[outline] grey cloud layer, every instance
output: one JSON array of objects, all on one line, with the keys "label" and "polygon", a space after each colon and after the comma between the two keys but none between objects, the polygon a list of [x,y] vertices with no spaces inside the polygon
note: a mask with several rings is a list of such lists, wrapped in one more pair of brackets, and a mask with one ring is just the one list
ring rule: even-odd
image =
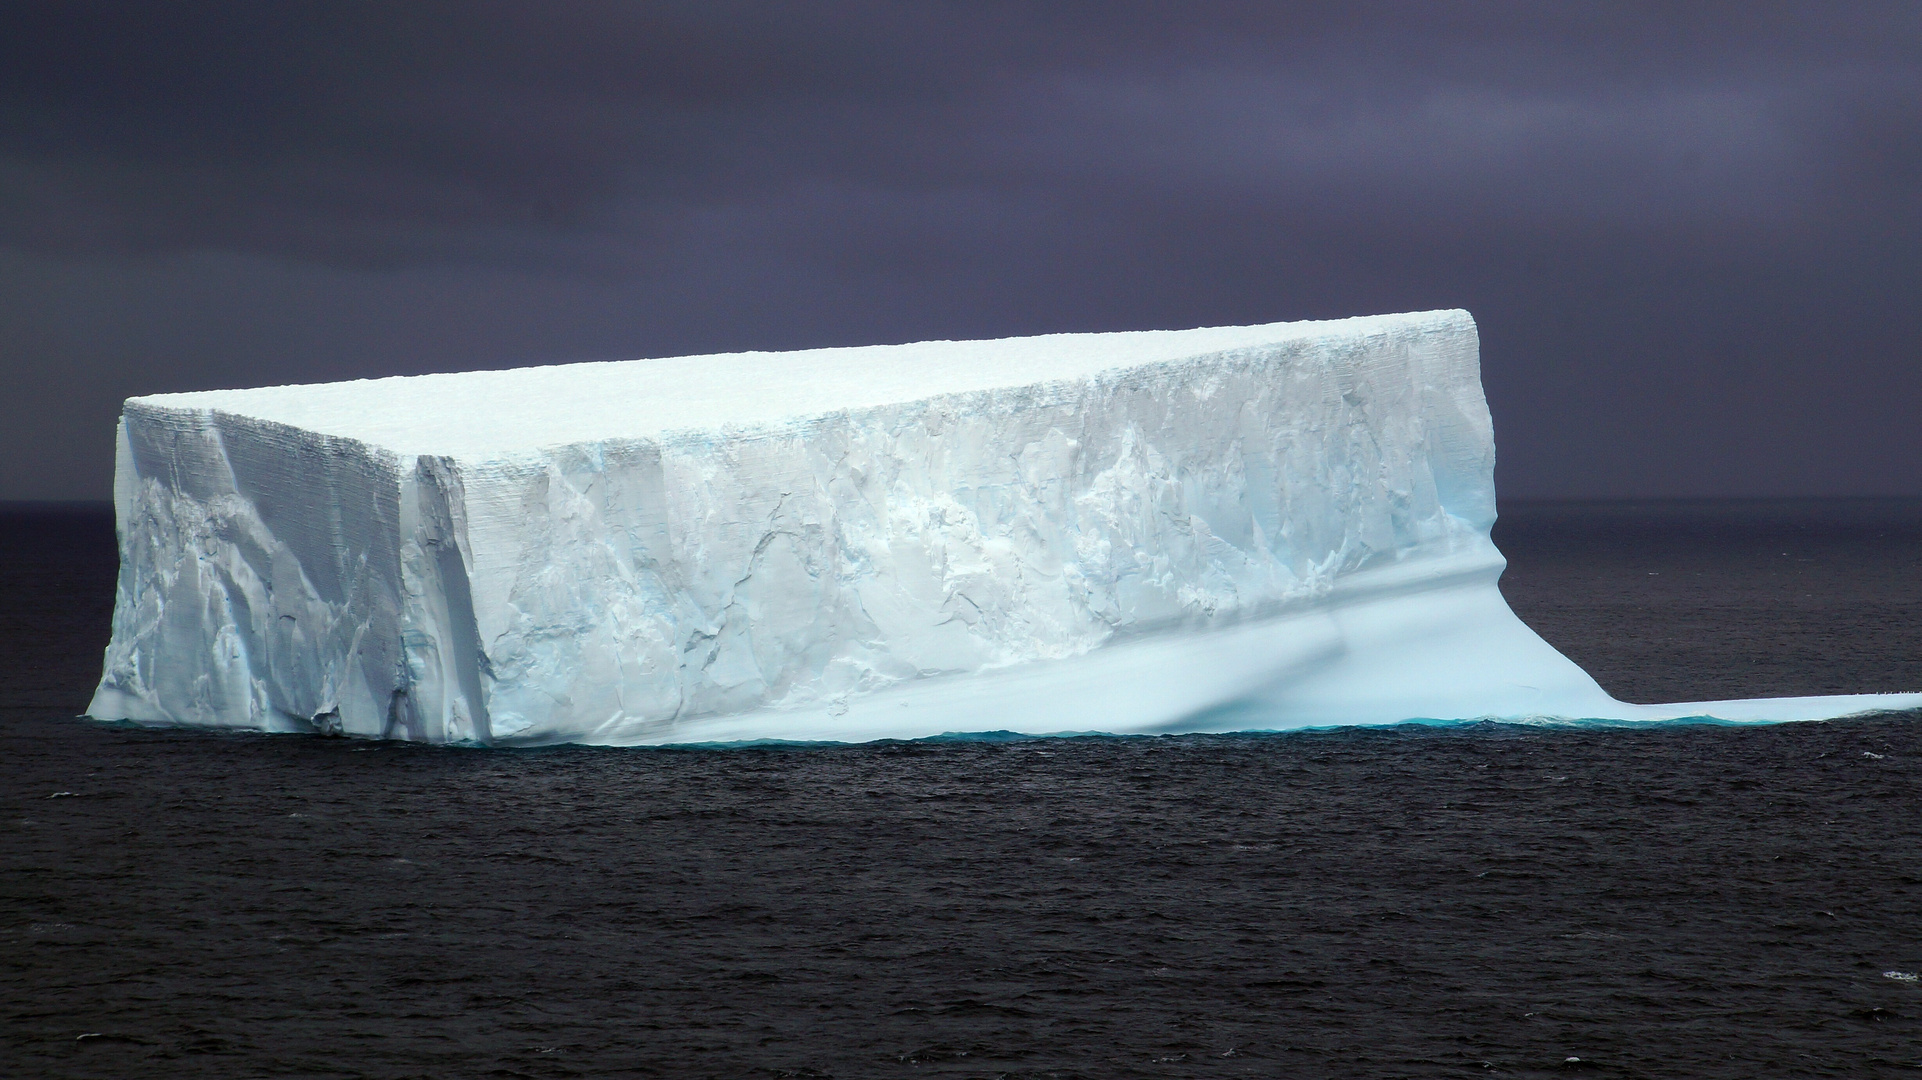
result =
[{"label": "grey cloud layer", "polygon": [[1922,492],[1909,417],[1922,407],[1922,303],[1922,7],[1911,3],[1106,3],[13,3],[0,8],[0,360],[16,390],[0,435],[0,496],[104,493],[112,413],[128,394],[560,360],[1043,332],[1189,326],[1463,306],[1479,315],[1508,491],[1540,494]]},{"label": "grey cloud layer", "polygon": [[1434,213],[1647,225],[1820,217],[1824,199],[1912,202],[1922,133],[1922,68],[1910,43],[1922,39],[1922,10],[1901,5],[1756,14],[1750,6],[1354,5],[1147,5],[769,5],[675,5],[15,5],[0,36],[0,240],[40,250],[157,250],[210,247],[351,263],[566,256],[597,236],[632,254],[653,229],[685,224],[719,208],[787,200],[819,187],[887,192],[976,191],[993,200],[1156,194],[1251,198],[1313,218],[1379,221]]}]

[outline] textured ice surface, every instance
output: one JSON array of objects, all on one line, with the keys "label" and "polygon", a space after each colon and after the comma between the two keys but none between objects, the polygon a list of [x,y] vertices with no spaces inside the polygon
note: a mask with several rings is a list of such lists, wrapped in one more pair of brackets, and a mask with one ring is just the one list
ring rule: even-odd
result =
[{"label": "textured ice surface", "polygon": [[1922,695],[1646,706],[1620,704],[1513,616],[1495,586],[1504,561],[1492,545],[1494,449],[1472,318],[1453,310],[1316,323],[691,357],[156,396],[126,402],[115,486],[122,558],[112,641],[91,715],[163,723],[340,732],[435,741],[636,743],[908,737],[960,731],[1183,731],[1492,716],[1802,718],[1922,704]]}]

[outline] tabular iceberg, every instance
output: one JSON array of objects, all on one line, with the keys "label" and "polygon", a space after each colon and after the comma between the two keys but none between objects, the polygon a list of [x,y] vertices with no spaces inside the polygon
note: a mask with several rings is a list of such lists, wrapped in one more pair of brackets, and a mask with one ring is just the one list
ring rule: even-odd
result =
[{"label": "tabular iceberg", "polygon": [[1640,706],[1621,704],[1513,616],[1497,589],[1492,426],[1480,385],[1476,327],[1467,312],[1445,311],[1336,321],[596,363],[129,399],[119,427],[115,494],[122,561],[111,642],[90,715],[112,719],[489,744],[853,740],[960,732],[1169,732],[1513,716],[1792,719],[1922,705],[1922,694]]}]

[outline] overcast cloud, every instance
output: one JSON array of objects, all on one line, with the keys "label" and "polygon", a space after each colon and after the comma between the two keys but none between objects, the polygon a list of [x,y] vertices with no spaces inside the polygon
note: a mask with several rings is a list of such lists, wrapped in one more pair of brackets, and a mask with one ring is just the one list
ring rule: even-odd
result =
[{"label": "overcast cloud", "polygon": [[0,439],[0,498],[104,498],[110,488],[112,416],[128,394],[579,359],[1076,330],[1172,327],[1462,306],[1477,314],[1508,495],[1922,494],[1916,420],[1922,409],[1922,8],[1914,4],[445,4],[12,4],[0,8],[0,358],[9,392]]}]

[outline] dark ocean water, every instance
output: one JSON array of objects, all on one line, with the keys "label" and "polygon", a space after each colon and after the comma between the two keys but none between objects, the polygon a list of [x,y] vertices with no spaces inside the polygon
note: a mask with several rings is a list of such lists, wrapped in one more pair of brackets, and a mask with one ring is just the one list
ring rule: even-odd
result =
[{"label": "dark ocean water", "polygon": [[[321,739],[143,731],[75,720],[99,671],[115,563],[107,518],[14,509],[0,517],[0,1076],[80,1077],[829,1076],[1888,1076],[1922,1067],[1922,717],[1898,716],[1776,727],[1666,726],[1629,730],[1480,725],[1255,736],[940,742],[811,749],[474,751]],[[1508,506],[1497,537],[1513,564],[1503,585],[1521,614],[1622,698],[1644,700],[1922,688],[1922,503]]]}]

